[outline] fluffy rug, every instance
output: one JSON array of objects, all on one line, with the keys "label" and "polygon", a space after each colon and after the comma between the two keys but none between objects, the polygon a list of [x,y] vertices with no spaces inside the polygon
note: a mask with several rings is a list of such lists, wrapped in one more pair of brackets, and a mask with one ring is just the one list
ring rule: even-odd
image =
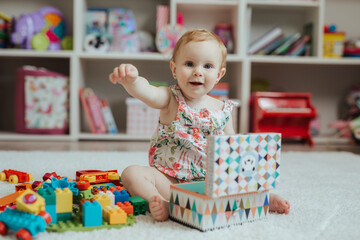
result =
[{"label": "fluffy rug", "polygon": [[[269,214],[266,219],[255,222],[207,232],[202,232],[184,226],[172,221],[160,222],[155,222],[149,214],[137,217],[137,223],[130,227],[125,227],[118,230],[99,230],[88,232],[42,233],[37,235],[36,239],[40,240],[63,239],[116,239],[120,238],[125,239],[208,239],[310,239],[360,239],[360,219],[359,215],[360,209],[360,155],[344,152],[315,152],[310,153],[298,152],[283,152],[281,162],[281,177],[279,187],[273,191],[287,199],[291,204],[290,215]],[[60,175],[75,178],[75,170],[94,169],[108,170],[116,168],[120,172],[127,166],[131,164],[147,165],[147,154],[143,152],[21,152],[5,151],[0,153],[0,170],[7,169],[14,169],[28,172],[33,174],[35,180],[40,179],[45,172],[55,171]],[[4,182],[0,182],[0,197],[14,192],[14,185]],[[14,239],[13,234],[3,239]]]}]

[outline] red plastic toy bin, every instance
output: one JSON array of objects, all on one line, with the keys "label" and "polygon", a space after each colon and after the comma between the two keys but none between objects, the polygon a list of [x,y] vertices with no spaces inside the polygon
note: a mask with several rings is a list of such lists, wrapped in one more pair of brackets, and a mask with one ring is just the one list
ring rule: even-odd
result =
[{"label": "red plastic toy bin", "polygon": [[314,144],[310,133],[310,121],[316,117],[316,110],[311,103],[311,93],[268,92],[254,92],[251,97],[251,131],[256,133],[267,132],[277,132],[281,133],[283,138],[298,138],[307,140],[311,146]]}]

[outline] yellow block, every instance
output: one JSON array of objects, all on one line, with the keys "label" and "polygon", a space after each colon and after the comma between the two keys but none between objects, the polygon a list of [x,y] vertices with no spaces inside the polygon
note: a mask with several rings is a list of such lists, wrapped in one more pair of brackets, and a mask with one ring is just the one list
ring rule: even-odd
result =
[{"label": "yellow block", "polygon": [[66,188],[63,190],[59,188],[55,190],[56,198],[56,212],[59,213],[65,213],[72,212],[73,200],[73,195],[70,189],[68,188]]},{"label": "yellow block", "polygon": [[323,47],[323,57],[332,58],[341,58],[343,54],[344,47],[345,35],[344,33],[326,33],[324,34]]},{"label": "yellow block", "polygon": [[33,191],[34,190],[28,189],[21,194],[19,196],[16,200],[16,209],[20,211],[26,212],[38,215],[41,211],[45,211],[45,199],[38,194]]},{"label": "yellow block", "polygon": [[110,225],[121,224],[126,224],[127,220],[127,215],[125,211],[116,205],[114,206],[107,206],[107,207],[103,209],[103,217]]},{"label": "yellow block", "polygon": [[108,196],[104,194],[105,195],[95,195],[93,199],[99,202],[102,207],[102,209],[104,209],[108,206],[111,206],[111,199],[108,197],[110,196]]}]

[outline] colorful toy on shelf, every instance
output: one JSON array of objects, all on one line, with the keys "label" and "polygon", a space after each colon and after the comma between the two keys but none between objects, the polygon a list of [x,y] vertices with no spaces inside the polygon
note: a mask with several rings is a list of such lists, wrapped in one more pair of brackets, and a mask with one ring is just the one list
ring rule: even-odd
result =
[{"label": "colorful toy on shelf", "polygon": [[44,199],[39,195],[31,190],[27,190],[20,195],[16,200],[17,204],[16,209],[6,208],[4,212],[0,213],[0,235],[6,236],[9,229],[16,231],[16,235],[17,239],[31,240],[33,236],[37,235],[40,232],[44,232],[47,226],[51,221],[51,217],[48,213],[44,211],[45,203]]},{"label": "colorful toy on shelf", "polygon": [[283,138],[299,138],[308,140],[309,143],[312,147],[313,143],[310,131],[310,121],[316,117],[316,109],[312,106],[311,99],[311,93],[261,92],[254,92],[251,99],[252,109],[252,132],[256,132],[256,133],[273,131],[281,133]]},{"label": "colorful toy on shelf", "polygon": [[5,170],[2,172],[0,172],[0,180],[3,181],[8,180],[10,184],[11,183],[15,183],[14,184],[26,182],[32,182],[33,180],[33,175],[28,173],[10,169],[9,170]]},{"label": "colorful toy on shelf", "polygon": [[215,29],[215,33],[222,41],[226,47],[228,53],[233,53],[234,51],[234,43],[232,25],[230,24],[220,23],[216,25]]},{"label": "colorful toy on shelf", "polygon": [[349,93],[348,91],[345,101],[347,105],[341,109],[345,109],[344,110],[342,119],[333,122],[329,124],[328,128],[335,128],[337,131],[335,136],[354,139],[356,143],[360,143],[360,123],[359,125],[360,117],[360,85],[356,86],[350,88]]},{"label": "colorful toy on shelf", "polygon": [[345,33],[343,32],[338,32],[335,25],[331,25],[329,26],[325,26],[324,29],[323,50],[323,57],[328,58],[341,58],[343,55],[344,51]]},{"label": "colorful toy on shelf", "polygon": [[61,39],[65,36],[66,32],[66,26],[64,17],[62,13],[58,9],[48,6],[50,7],[44,7],[38,10],[31,13],[26,14],[22,14],[19,19],[15,22],[14,32],[11,37],[13,43],[24,49],[47,50],[61,50]]}]

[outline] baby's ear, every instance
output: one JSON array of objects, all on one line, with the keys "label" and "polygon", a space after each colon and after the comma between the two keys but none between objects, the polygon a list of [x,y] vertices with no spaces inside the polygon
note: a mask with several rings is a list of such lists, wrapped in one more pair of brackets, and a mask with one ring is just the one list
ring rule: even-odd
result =
[{"label": "baby's ear", "polygon": [[170,60],[170,68],[174,77],[175,80],[176,78],[176,65],[174,61],[172,60]]},{"label": "baby's ear", "polygon": [[226,71],[226,68],[221,68],[218,73],[218,78],[217,82],[219,82],[221,78],[225,75]]}]

